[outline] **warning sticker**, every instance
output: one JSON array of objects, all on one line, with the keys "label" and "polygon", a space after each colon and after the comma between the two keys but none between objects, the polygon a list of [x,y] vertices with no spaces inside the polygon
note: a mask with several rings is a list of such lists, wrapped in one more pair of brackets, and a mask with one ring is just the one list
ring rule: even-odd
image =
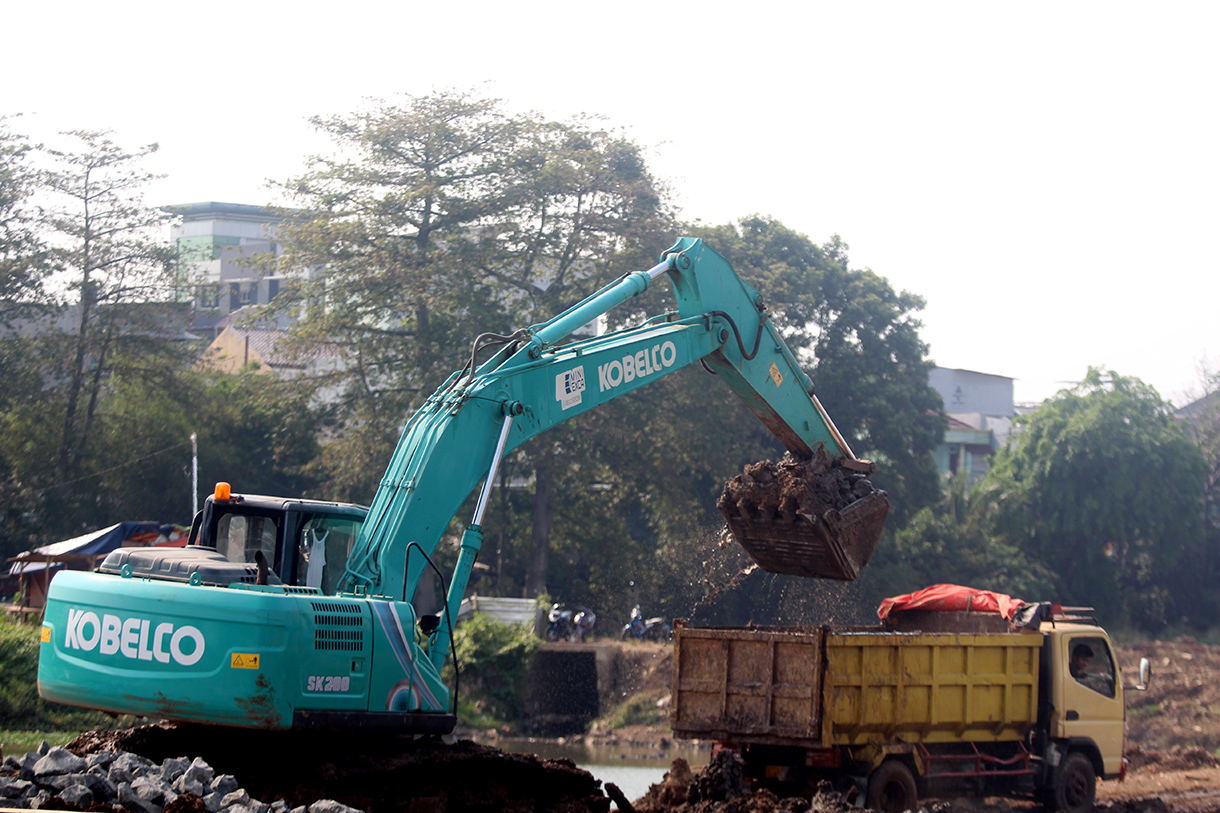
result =
[{"label": "warning sticker", "polygon": [[50,642],[51,638],[51,628],[47,626],[42,626],[40,632],[40,639],[42,643],[46,643]]},{"label": "warning sticker", "polygon": [[259,669],[259,654],[239,653],[233,653],[231,656],[231,668],[250,669]]}]

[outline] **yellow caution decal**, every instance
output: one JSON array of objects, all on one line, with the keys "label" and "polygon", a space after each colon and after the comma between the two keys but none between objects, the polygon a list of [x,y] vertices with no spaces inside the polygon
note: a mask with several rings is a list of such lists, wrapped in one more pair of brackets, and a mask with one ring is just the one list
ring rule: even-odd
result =
[{"label": "yellow caution decal", "polygon": [[773,362],[768,371],[770,376],[777,387],[781,385],[783,381],[783,377],[781,372],[776,363]]},{"label": "yellow caution decal", "polygon": [[40,639],[41,643],[49,643],[51,640],[51,628],[45,625],[41,627],[40,634]]},{"label": "yellow caution decal", "polygon": [[239,669],[259,669],[260,654],[242,653],[233,653],[231,656],[231,668]]}]

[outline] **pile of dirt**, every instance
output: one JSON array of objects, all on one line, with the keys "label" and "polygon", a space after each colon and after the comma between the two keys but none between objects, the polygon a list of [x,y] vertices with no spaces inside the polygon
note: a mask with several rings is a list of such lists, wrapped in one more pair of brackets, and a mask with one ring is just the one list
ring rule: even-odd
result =
[{"label": "pile of dirt", "polygon": [[220,772],[234,775],[254,799],[283,799],[290,808],[325,797],[369,813],[412,813],[428,811],[535,811],[542,813],[607,813],[611,801],[603,794],[598,780],[566,759],[548,760],[529,754],[510,753],[464,740],[448,744],[435,740],[408,740],[370,735],[341,735],[334,733],[235,731],[215,727],[161,724],[125,730],[87,733],[66,746],[79,756],[102,750],[124,750],[157,761],[170,757],[199,756]]},{"label": "pile of dirt", "polygon": [[[718,752],[704,769],[693,773],[684,759],[676,759],[660,783],[651,786],[647,794],[630,805],[633,813],[792,813],[811,811],[810,798],[781,798],[766,789],[751,793],[743,778],[741,759],[735,754],[726,750]],[[824,794],[820,791],[813,799],[813,810],[823,813],[848,813],[850,805],[827,786]]]},{"label": "pile of dirt", "polygon": [[1128,741],[1145,750],[1168,751],[1175,747],[1198,747],[1215,754],[1220,748],[1220,681],[1215,680],[1220,671],[1220,647],[1201,643],[1188,636],[1173,641],[1135,642],[1118,646],[1117,656],[1127,685],[1134,683],[1137,676],[1139,659],[1147,657],[1152,665],[1152,677],[1147,691],[1129,691],[1125,693],[1128,725]]},{"label": "pile of dirt", "polygon": [[875,488],[865,475],[845,468],[841,457],[832,458],[820,448],[809,460],[799,460],[788,452],[778,464],[769,460],[747,465],[742,473],[727,482],[717,504],[722,512],[734,512],[768,521],[777,515],[791,519],[798,514],[819,518],[830,510],[841,510],[848,505],[873,493]]}]

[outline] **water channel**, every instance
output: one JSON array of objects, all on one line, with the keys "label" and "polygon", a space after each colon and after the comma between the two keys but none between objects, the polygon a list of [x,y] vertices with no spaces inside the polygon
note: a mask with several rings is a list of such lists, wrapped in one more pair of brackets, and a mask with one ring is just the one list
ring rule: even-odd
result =
[{"label": "water channel", "polygon": [[676,757],[683,757],[695,771],[710,761],[711,749],[686,746],[670,741],[668,747],[636,745],[595,745],[534,739],[498,739],[494,744],[496,748],[515,753],[532,753],[546,759],[567,758],[602,781],[602,787],[611,782],[619,787],[627,799],[634,801],[647,793],[649,786],[660,782]]}]

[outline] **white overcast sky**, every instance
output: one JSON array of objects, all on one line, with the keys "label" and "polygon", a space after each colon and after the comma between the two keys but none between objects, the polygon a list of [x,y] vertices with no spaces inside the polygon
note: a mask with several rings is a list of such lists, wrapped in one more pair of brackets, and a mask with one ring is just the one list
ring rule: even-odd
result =
[{"label": "white overcast sky", "polygon": [[1039,400],[1083,376],[1091,364],[1141,378],[1180,406],[1198,386],[1198,368],[1220,357],[1220,266],[1215,245],[1220,214],[1220,3],[1030,2],[605,2],[349,2],[323,4],[262,2],[55,2],[9,4],[3,14],[7,34],[0,55],[0,114],[23,113],[13,129],[45,142],[64,129],[110,129],[122,145],[161,144],[149,168],[167,175],[147,196],[153,204],[217,201],[262,204],[276,200],[266,182],[300,173],[307,155],[329,148],[306,122],[310,115],[352,112],[366,99],[452,88],[481,90],[519,111],[536,110],[555,118],[595,113],[646,148],[652,171],[672,187],[684,218],[717,224],[755,213],[772,216],[819,242],[837,233],[850,245],[852,267],[867,267],[927,300],[922,333],[937,364],[1013,377],[1017,401]]}]

